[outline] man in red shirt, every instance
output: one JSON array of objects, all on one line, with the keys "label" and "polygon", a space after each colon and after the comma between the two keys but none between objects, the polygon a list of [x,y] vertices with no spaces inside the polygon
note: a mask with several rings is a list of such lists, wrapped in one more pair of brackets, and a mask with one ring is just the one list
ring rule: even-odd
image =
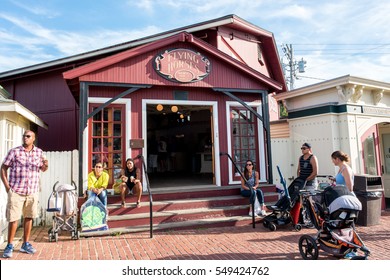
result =
[{"label": "man in red shirt", "polygon": [[[48,168],[48,161],[43,155],[43,151],[34,145],[35,137],[35,133],[30,130],[26,130],[23,135],[23,145],[10,150],[5,158],[1,167],[1,179],[4,185],[8,195],[8,199],[6,217],[9,223],[8,230],[8,243],[2,256],[6,258],[11,258],[14,247],[12,243],[17,229],[17,223],[23,213],[24,218],[23,223],[24,233],[22,246],[20,252],[34,254],[36,251],[29,242],[30,235],[32,227],[32,220],[38,217],[38,208],[39,182],[40,171],[46,171]],[[9,168],[9,178],[7,178],[7,172]]]}]

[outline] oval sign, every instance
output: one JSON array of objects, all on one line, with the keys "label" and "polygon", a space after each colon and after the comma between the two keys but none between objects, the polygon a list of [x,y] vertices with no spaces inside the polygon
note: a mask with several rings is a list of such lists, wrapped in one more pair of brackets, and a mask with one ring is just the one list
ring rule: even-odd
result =
[{"label": "oval sign", "polygon": [[160,54],[155,57],[154,62],[154,68],[157,73],[166,79],[174,82],[187,83],[199,81],[203,79],[209,75],[211,66],[209,60],[204,56],[199,53],[192,50],[186,49],[170,49],[172,50],[167,50]]}]

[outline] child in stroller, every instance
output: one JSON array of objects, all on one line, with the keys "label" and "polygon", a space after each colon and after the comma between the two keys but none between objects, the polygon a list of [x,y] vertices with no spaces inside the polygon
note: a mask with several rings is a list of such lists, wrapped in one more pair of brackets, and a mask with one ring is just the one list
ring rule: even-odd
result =
[{"label": "child in stroller", "polygon": [[53,212],[53,222],[51,227],[48,232],[49,242],[55,241],[56,243],[58,240],[58,234],[62,231],[71,231],[71,239],[79,239],[79,233],[77,225],[77,216],[78,212],[77,203],[78,196],[77,198],[76,192],[77,188],[74,182],[72,182],[72,185],[64,184],[57,186],[59,182],[57,181],[53,187],[53,191],[48,200],[47,212]]},{"label": "child in stroller", "polygon": [[[319,254],[319,248],[326,252],[331,254],[338,258],[357,259],[367,259],[370,253],[369,249],[365,245],[357,233],[354,224],[359,212],[362,208],[360,201],[344,186],[329,186],[323,192],[317,191],[316,199],[306,200],[306,206],[309,210],[312,221],[318,231],[315,237],[308,235],[301,236],[299,243],[299,250],[303,259],[317,259]],[[358,250],[364,254],[358,256]]]}]

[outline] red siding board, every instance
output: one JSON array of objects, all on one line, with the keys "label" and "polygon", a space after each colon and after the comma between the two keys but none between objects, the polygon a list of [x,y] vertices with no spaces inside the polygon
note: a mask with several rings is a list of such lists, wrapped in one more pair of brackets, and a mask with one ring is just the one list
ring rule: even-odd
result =
[{"label": "red siding board", "polygon": [[[237,70],[232,65],[213,57],[208,57],[211,63],[211,74],[201,81],[193,83],[182,84],[169,81],[159,76],[153,68],[153,60],[157,53],[161,53],[167,49],[172,48],[187,48],[199,51],[188,44],[179,43],[173,45],[143,54],[137,57],[131,58],[111,66],[80,77],[80,81],[108,82],[142,84],[160,85],[180,87],[203,87],[207,88],[212,87],[235,88],[250,89],[267,89],[267,86]],[[207,53],[199,52],[207,57]]]},{"label": "red siding board", "polygon": [[11,93],[14,93],[13,99],[17,101],[35,114],[48,124],[48,130],[38,128],[38,136],[39,146],[46,151],[57,151],[77,149],[78,114],[75,100],[62,76],[62,70],[60,71],[54,71],[22,78],[16,80],[12,83],[2,83],[3,87]]}]

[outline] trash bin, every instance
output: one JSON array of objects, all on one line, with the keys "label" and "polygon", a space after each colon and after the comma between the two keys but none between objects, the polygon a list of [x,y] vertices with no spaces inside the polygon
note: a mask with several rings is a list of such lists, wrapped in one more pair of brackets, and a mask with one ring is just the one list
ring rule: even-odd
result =
[{"label": "trash bin", "polygon": [[356,222],[357,225],[368,226],[375,225],[379,224],[380,220],[381,212],[381,205],[383,193],[383,189],[381,177],[377,176],[367,175],[355,175],[354,180],[354,192],[359,200],[362,204],[362,210],[359,214],[358,218]]}]

